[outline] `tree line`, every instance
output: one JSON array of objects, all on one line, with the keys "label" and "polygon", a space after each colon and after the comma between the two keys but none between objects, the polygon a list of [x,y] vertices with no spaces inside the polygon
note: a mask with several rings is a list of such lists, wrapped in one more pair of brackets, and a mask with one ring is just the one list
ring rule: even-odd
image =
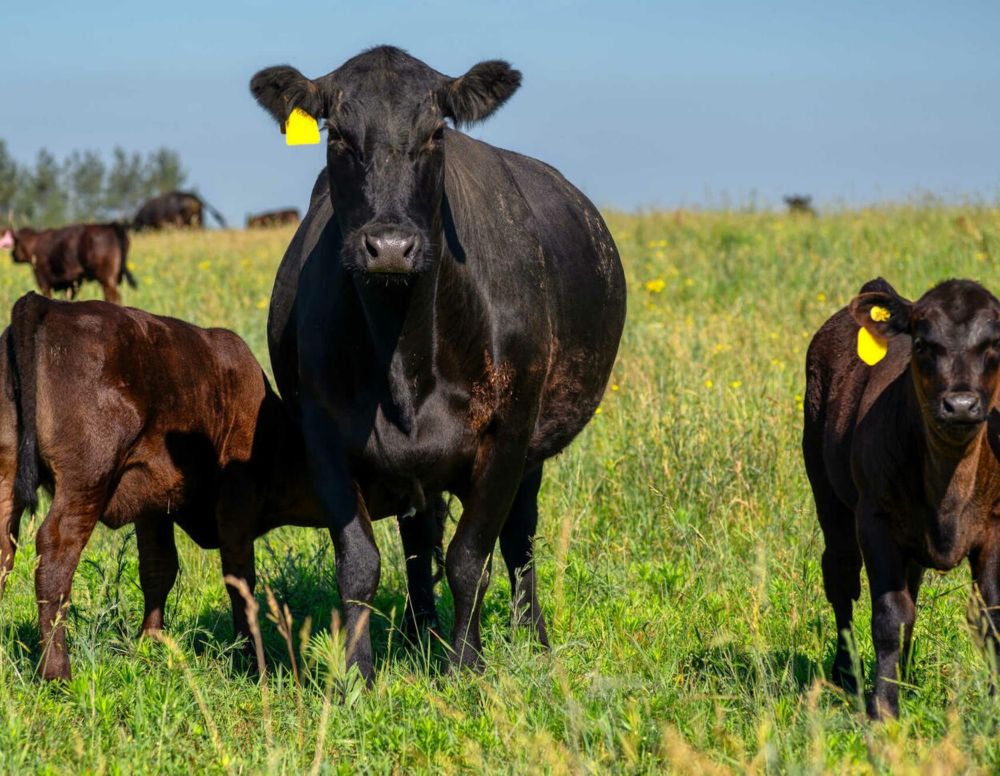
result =
[{"label": "tree line", "polygon": [[177,151],[162,147],[144,156],[137,152],[128,153],[121,147],[114,147],[110,163],[94,150],[75,151],[60,161],[46,149],[39,150],[33,165],[18,163],[10,154],[4,140],[0,139],[0,218],[5,223],[10,212],[18,224],[53,228],[67,223],[130,218],[141,204],[152,196],[181,188],[187,179]]}]

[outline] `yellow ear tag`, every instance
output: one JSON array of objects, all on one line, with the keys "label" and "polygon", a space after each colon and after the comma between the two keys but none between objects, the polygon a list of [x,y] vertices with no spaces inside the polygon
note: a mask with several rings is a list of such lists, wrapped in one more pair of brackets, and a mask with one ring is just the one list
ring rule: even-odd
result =
[{"label": "yellow ear tag", "polygon": [[885,357],[888,348],[887,341],[874,337],[866,328],[862,327],[858,330],[857,343],[857,354],[862,361],[869,366],[875,365]]},{"label": "yellow ear tag", "polygon": [[295,108],[291,113],[284,128],[286,139],[286,145],[296,145],[317,144],[321,141],[317,120],[300,108]]},{"label": "yellow ear tag", "polygon": [[888,321],[891,317],[891,313],[885,308],[875,305],[870,310],[870,316],[873,321],[880,322]]}]

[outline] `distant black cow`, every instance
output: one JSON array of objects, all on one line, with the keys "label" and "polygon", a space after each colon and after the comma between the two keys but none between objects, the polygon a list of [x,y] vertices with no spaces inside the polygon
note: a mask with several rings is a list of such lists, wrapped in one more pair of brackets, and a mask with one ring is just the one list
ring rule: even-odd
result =
[{"label": "distant black cow", "polygon": [[812,198],[808,195],[790,195],[784,197],[784,201],[788,209],[789,213],[803,215],[816,216],[817,214],[812,205]]},{"label": "distant black cow", "polygon": [[39,288],[45,296],[51,297],[53,291],[65,291],[70,298],[75,298],[81,284],[88,279],[100,283],[106,301],[120,303],[119,286],[123,278],[131,287],[136,288],[136,282],[127,265],[129,238],[125,227],[118,223],[101,224],[78,224],[57,229],[39,230],[23,228],[17,230],[7,229],[0,238],[0,249],[10,248],[14,263],[31,263]]},{"label": "distant black cow", "polygon": [[434,495],[449,490],[465,507],[446,555],[447,576],[455,601],[452,660],[459,667],[480,662],[480,612],[497,538],[512,582],[515,621],[532,627],[543,644],[547,639],[531,561],[543,461],[563,449],[592,418],[604,391],[617,350],[625,315],[625,281],[616,247],[597,209],[553,168],[534,159],[493,147],[447,127],[448,121],[465,126],[487,118],[517,90],[522,76],[503,61],[482,62],[458,78],[447,77],[398,49],[380,46],[357,56],[324,77],[312,81],[288,65],[264,70],[251,79],[252,94],[281,123],[298,107],[327,126],[327,168],[316,183],[309,210],[278,269],[269,315],[269,347],[278,386],[302,422],[313,479],[330,524],[350,646],[348,658],[370,680],[373,671],[367,618],[380,576],[380,558],[369,520],[422,509]]},{"label": "distant black cow", "polygon": [[246,223],[247,228],[265,228],[286,225],[293,225],[299,223],[300,219],[300,214],[298,209],[292,208],[264,212],[248,216]]},{"label": "distant black cow", "polygon": [[[862,562],[867,570],[872,600],[872,636],[876,654],[876,678],[868,712],[874,716],[897,715],[899,668],[909,650],[917,597],[924,569],[950,570],[968,556],[985,608],[983,634],[995,649],[1000,619],[1000,464],[993,448],[1000,437],[1000,415],[997,411],[1000,358],[1000,302],[982,286],[962,279],[941,283],[914,303],[900,297],[884,279],[867,283],[855,299],[821,326],[808,348],[803,452],[825,541],[822,570],[826,595],[833,607],[839,636],[833,678],[853,691],[856,687],[846,635],[852,628],[852,602],[859,597]],[[872,367],[855,355],[858,339],[872,337],[865,352]]]},{"label": "distant black cow", "polygon": [[223,228],[227,224],[221,214],[194,193],[174,191],[162,194],[149,200],[140,208],[130,223],[135,230],[152,229],[161,229],[165,227],[184,227],[201,228],[204,224],[203,211],[209,212]]}]

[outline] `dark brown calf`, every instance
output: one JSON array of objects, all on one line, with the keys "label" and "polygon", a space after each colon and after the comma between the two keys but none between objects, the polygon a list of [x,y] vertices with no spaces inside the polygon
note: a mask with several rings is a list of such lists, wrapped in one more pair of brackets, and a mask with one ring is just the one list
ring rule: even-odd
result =
[{"label": "dark brown calf", "polygon": [[[839,637],[833,677],[848,689],[856,689],[849,648],[853,601],[859,597],[861,565],[867,570],[872,600],[872,634],[876,655],[876,673],[868,710],[873,717],[898,714],[899,668],[909,651],[919,589],[924,569],[950,570],[968,557],[991,624],[986,635],[995,650],[993,635],[1000,624],[1000,465],[991,446],[1000,430],[997,396],[1000,355],[1000,302],[983,287],[966,279],[943,282],[914,303],[900,297],[885,280],[880,279],[867,283],[855,299],[826,322],[815,335],[808,350],[803,452],[825,541],[822,568],[826,595],[834,610]],[[860,327],[888,349],[883,358],[870,367],[856,355]]]},{"label": "dark brown calf", "polygon": [[290,208],[265,212],[249,216],[246,222],[247,228],[267,228],[277,226],[298,224],[300,220],[300,214],[298,210],[294,208]]},{"label": "dark brown calf", "polygon": [[24,228],[17,230],[7,229],[0,237],[0,249],[10,249],[14,263],[31,263],[40,291],[49,298],[53,291],[65,291],[73,299],[84,280],[94,280],[101,284],[105,300],[119,304],[120,298],[118,288],[123,278],[135,289],[136,282],[127,266],[129,240],[126,228],[118,223],[102,224],[78,224],[57,229],[39,230]]},{"label": "dark brown calf", "polygon": [[[0,341],[0,380],[5,394],[0,402],[0,579],[12,568],[21,512],[33,504],[39,484],[53,491],[52,507],[37,532],[38,565],[35,582],[43,647],[42,672],[47,679],[70,676],[63,620],[74,573],[82,551],[98,521],[115,528],[131,523],[136,525],[140,578],[145,600],[143,632],[162,629],[164,605],[179,568],[172,526],[179,525],[203,548],[220,548],[223,573],[255,583],[253,540],[278,525],[325,526],[310,490],[301,438],[248,348],[238,336],[224,329],[204,329],[173,319],[99,302],[68,304],[28,294],[14,305],[11,325]],[[429,535],[420,521],[433,516],[428,512],[400,523],[408,531],[411,610],[433,623],[432,539],[425,550],[419,544]],[[236,633],[249,636],[244,603],[236,589],[230,589]]]}]

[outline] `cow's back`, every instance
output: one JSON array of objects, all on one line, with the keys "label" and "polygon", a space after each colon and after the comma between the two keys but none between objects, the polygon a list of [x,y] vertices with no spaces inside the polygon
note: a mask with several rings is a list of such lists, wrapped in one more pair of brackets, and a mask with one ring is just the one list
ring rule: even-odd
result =
[{"label": "cow's back", "polygon": [[[806,358],[806,390],[804,400],[803,449],[809,466],[821,461],[824,472],[841,501],[852,508],[858,497],[852,473],[852,450],[857,427],[877,402],[876,412],[886,414],[881,408],[892,398],[886,394],[899,388],[899,379],[909,366],[909,337],[900,334],[890,340],[887,355],[874,366],[868,366],[857,356],[857,341],[859,326],[846,306],[829,318],[811,339]],[[870,417],[868,422],[893,423],[897,419]]]},{"label": "cow's back", "polygon": [[218,476],[225,468],[248,460],[252,448],[257,410],[264,398],[266,379],[246,345],[233,333],[223,330],[204,329],[176,320],[101,302],[66,303],[48,301],[36,334],[37,370],[37,428],[41,458],[56,481],[95,482],[112,473],[119,477],[105,519],[110,525],[120,525],[162,505],[173,504],[176,511],[210,502]]}]

